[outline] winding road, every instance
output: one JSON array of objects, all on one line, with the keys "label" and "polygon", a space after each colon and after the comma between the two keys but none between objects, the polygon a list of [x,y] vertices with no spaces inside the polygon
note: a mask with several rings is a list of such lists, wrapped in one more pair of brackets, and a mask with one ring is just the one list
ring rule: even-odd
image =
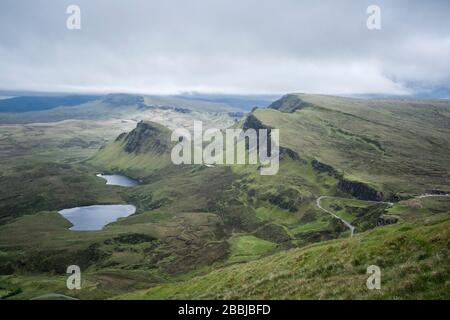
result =
[{"label": "winding road", "polygon": [[341,218],[332,212],[326,209],[321,206],[320,201],[325,198],[332,198],[334,197],[324,196],[320,196],[320,197],[316,199],[316,204],[318,208],[326,212],[331,215],[335,218],[341,221],[349,228],[351,232],[350,237],[353,237],[355,227],[345,220]]},{"label": "winding road", "polygon": [[430,197],[450,197],[450,194],[421,194],[423,195],[420,195],[414,198],[419,199]]},{"label": "winding road", "polygon": [[[350,234],[350,238],[353,237],[355,226],[352,225],[347,221],[338,216],[334,213],[322,207],[320,203],[321,200],[327,198],[334,198],[336,197],[326,196],[321,196],[316,199],[316,206],[320,209],[329,214],[335,218],[341,221],[349,228],[351,232]],[[431,197],[450,197],[450,194],[423,194],[412,198],[415,199],[421,199]],[[388,206],[392,206],[395,204],[391,202],[383,202],[381,201],[377,203],[384,203],[390,205]]]}]

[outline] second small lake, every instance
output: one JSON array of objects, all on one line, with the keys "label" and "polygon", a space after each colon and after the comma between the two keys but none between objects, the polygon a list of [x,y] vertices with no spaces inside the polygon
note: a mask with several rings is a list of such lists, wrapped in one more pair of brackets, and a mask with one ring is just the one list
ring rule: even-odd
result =
[{"label": "second small lake", "polygon": [[108,175],[98,174],[95,176],[105,179],[107,185],[113,185],[127,187],[132,187],[138,185],[137,181],[131,178],[121,175],[116,174]]}]

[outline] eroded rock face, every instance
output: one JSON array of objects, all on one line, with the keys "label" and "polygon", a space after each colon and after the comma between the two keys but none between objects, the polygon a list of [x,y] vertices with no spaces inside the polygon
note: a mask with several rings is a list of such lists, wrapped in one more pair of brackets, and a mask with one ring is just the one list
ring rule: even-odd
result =
[{"label": "eroded rock face", "polygon": [[[255,129],[253,130],[267,129],[268,135],[269,137],[271,134],[271,128],[263,124],[257,117],[250,113],[246,118],[242,126],[242,130]],[[281,160],[289,158],[295,161],[301,161],[306,164],[306,161],[302,159],[298,153],[291,149],[286,147],[279,146],[279,151]],[[272,149],[271,148],[271,140],[268,141],[268,150]],[[259,144],[259,134],[257,137]]]},{"label": "eroded rock face", "polygon": [[272,103],[268,108],[274,109],[283,112],[288,113],[292,113],[298,110],[300,110],[306,107],[312,107],[313,105],[309,103],[304,101],[299,97],[296,95],[289,94],[284,96],[280,99]]},{"label": "eroded rock face", "polygon": [[377,222],[377,226],[382,226],[387,225],[394,224],[398,222],[398,219],[396,217],[388,216],[380,216]]},{"label": "eroded rock face", "polygon": [[374,189],[367,185],[361,182],[345,180],[343,179],[338,182],[338,188],[345,192],[350,194],[355,197],[361,200],[378,201],[382,201],[384,197],[383,193]]},{"label": "eroded rock face", "polygon": [[302,159],[298,153],[289,148],[280,146],[279,148],[280,152],[280,157],[282,160],[288,158],[289,158],[295,161],[301,161],[305,164],[307,163],[306,160]]},{"label": "eroded rock face", "polygon": [[159,125],[149,122],[142,121],[138,123],[136,128],[123,138],[121,138],[125,140],[124,150],[128,153],[142,153],[151,152],[160,154],[170,152],[171,145],[170,140],[170,131]]},{"label": "eroded rock face", "polygon": [[428,192],[427,193],[435,195],[446,195],[450,194],[450,191],[447,190],[447,191],[442,190],[438,189],[433,189]]},{"label": "eroded rock face", "polygon": [[315,159],[313,160],[312,160],[311,164],[314,170],[320,173],[327,173],[330,175],[334,175],[335,177],[338,173],[333,167],[327,164],[321,162]]},{"label": "eroded rock face", "polygon": [[358,199],[362,200],[377,201],[382,201],[384,198],[384,194],[380,191],[373,188],[364,183],[356,181],[352,181],[344,179],[342,173],[339,173],[335,168],[330,165],[326,164],[315,159],[311,161],[311,165],[316,172],[323,173],[327,173],[328,175],[336,177],[339,181],[337,187],[342,191],[350,194]]},{"label": "eroded rock face", "polygon": [[245,120],[242,126],[243,131],[244,130],[253,129],[257,130],[262,129],[269,129],[270,131],[270,128],[264,125],[257,117],[252,114],[249,114]]},{"label": "eroded rock face", "polygon": [[129,133],[125,132],[122,132],[124,133],[119,134],[115,140],[115,141],[119,141],[124,139],[127,135]]}]

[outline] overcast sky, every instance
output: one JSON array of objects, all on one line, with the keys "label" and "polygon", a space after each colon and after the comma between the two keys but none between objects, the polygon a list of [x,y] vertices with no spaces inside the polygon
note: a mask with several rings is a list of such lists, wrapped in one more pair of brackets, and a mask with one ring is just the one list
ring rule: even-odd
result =
[{"label": "overcast sky", "polygon": [[[450,1],[391,1],[332,0],[328,1],[272,0],[161,0],[157,1],[131,0],[77,0],[65,1],[43,0],[0,0],[0,89],[13,89],[47,91],[112,92],[130,92],[172,94],[191,91],[209,93],[273,93],[302,92],[336,94],[408,94],[420,87],[450,86]],[[366,28],[366,9],[371,3],[381,6],[381,30],[371,31]],[[81,7],[81,30],[67,30],[66,25],[66,7],[75,3]]]}]

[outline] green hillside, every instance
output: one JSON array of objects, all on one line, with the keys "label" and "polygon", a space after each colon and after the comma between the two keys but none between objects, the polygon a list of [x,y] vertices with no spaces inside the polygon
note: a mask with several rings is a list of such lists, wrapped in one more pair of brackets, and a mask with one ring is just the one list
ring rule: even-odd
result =
[{"label": "green hillside", "polygon": [[[444,101],[363,100],[346,98],[293,94],[276,101],[267,109],[256,109],[234,127],[280,129],[280,170],[275,176],[261,176],[258,165],[173,165],[169,156],[174,142],[170,142],[171,130],[155,121],[139,121],[133,130],[119,135],[112,141],[107,136],[134,123],[117,124],[102,135],[107,143],[88,159],[93,151],[81,148],[83,153],[48,133],[62,131],[65,123],[47,124],[41,133],[53,147],[54,163],[49,163],[32,139],[26,140],[19,128],[4,139],[12,159],[22,159],[16,141],[28,141],[25,159],[3,166],[0,206],[0,298],[26,299],[50,292],[58,292],[83,298],[172,298],[231,298],[235,299],[358,298],[370,299],[449,298],[449,234],[450,202],[448,197],[418,198],[414,196],[433,190],[449,191],[449,104]],[[56,211],[76,205],[129,203],[136,206],[136,213],[106,226],[100,231],[78,232],[69,230],[70,224]],[[65,289],[65,266],[77,262],[83,269],[83,289],[74,293]],[[121,173],[139,180],[139,185],[128,188],[105,185],[103,180],[95,176],[96,172]],[[367,266],[375,264],[382,269],[382,291],[368,291],[365,285]],[[131,103],[134,109],[144,98],[115,95],[105,102],[110,106]],[[83,131],[83,139],[100,144],[99,138],[92,140],[108,123],[103,123],[97,127]],[[64,139],[72,142],[77,130],[66,131]],[[196,118],[196,113],[186,113],[183,121]],[[78,156],[73,159],[63,154],[65,149]],[[27,126],[29,131],[36,133],[40,126]],[[80,120],[73,123],[80,129],[84,123]],[[356,228],[353,238],[348,224]]]},{"label": "green hillside", "polygon": [[[420,226],[409,224],[402,224],[377,229],[358,235],[353,238],[324,242],[301,249],[292,249],[259,260],[218,269],[206,275],[193,277],[189,280],[160,285],[149,289],[115,297],[121,299],[450,299],[450,289],[448,285],[450,274],[450,257],[448,252],[450,220],[431,223]],[[380,290],[369,290],[366,286],[367,275],[366,270],[369,265],[378,265],[381,269],[382,284]]]},{"label": "green hillside", "polygon": [[316,159],[343,173],[349,179],[367,183],[384,192],[386,196],[406,194],[417,194],[434,189],[447,189],[450,178],[450,103],[446,101],[376,100],[366,100],[327,96],[295,94],[286,96],[266,109],[259,109],[254,112],[255,116],[269,127],[280,128],[281,144],[294,150],[304,157]]},{"label": "green hillside", "polygon": [[157,123],[140,121],[137,125],[131,132],[119,135],[114,142],[102,147],[89,162],[90,163],[104,170],[125,172],[133,176],[137,174],[145,172],[147,175],[154,171],[170,165],[170,154],[172,143],[170,140],[171,131]]}]

